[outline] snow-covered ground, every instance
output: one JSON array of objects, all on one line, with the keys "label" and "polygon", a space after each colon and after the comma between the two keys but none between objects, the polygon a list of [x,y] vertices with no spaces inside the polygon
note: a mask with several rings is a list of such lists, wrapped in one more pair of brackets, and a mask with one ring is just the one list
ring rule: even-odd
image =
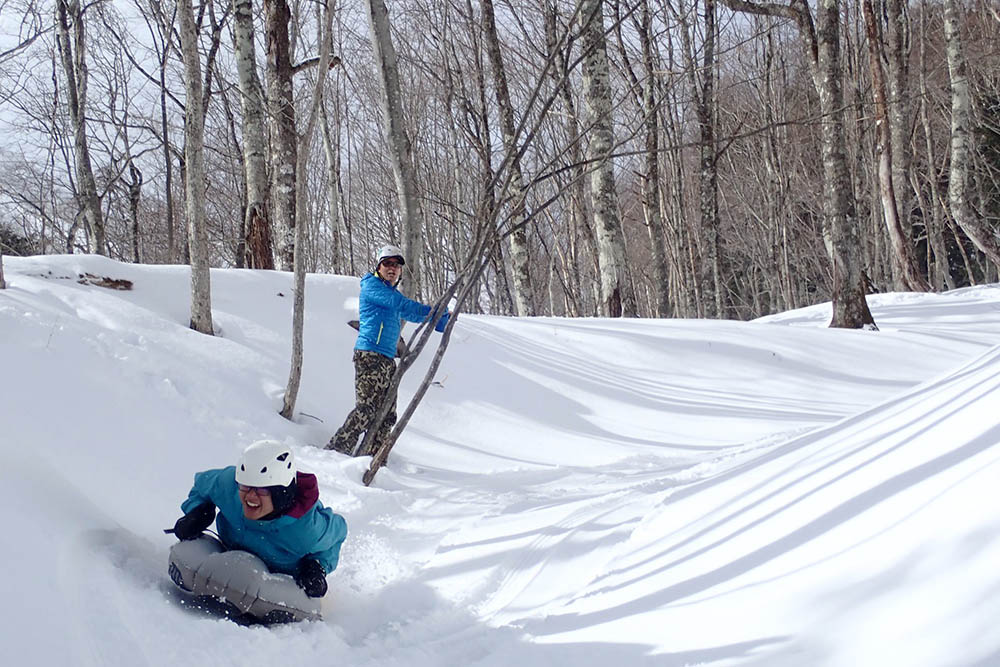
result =
[{"label": "snow-covered ground", "polygon": [[[352,331],[344,322],[356,313],[357,278],[308,277],[305,369],[294,423],[278,416],[288,371],[292,277],[278,272],[212,271],[215,338],[188,330],[188,268],[119,264],[97,256],[3,258],[9,289],[0,292],[0,487],[7,506],[0,529],[0,665],[165,665],[543,666],[724,665],[999,665],[1000,642],[1000,286],[991,285],[936,295],[889,294],[870,297],[880,333],[826,329],[828,303],[752,322],[460,317],[435,383],[371,489],[359,481],[368,461],[320,450],[353,404]],[[318,474],[323,502],[347,517],[350,533],[324,603],[325,621],[270,628],[245,628],[183,607],[165,572],[169,535],[195,471],[232,464],[246,443],[266,436],[293,444],[302,468]],[[132,280],[133,290],[120,292],[79,280],[87,275]],[[410,398],[424,369],[419,365],[404,381],[400,407]]]}]

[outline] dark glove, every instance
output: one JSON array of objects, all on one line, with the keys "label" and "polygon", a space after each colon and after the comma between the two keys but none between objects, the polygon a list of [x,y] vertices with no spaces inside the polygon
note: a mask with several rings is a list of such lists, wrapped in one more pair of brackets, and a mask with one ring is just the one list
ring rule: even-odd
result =
[{"label": "dark glove", "polygon": [[203,530],[209,527],[215,519],[216,509],[215,505],[210,502],[206,502],[192,510],[177,520],[174,526],[174,533],[177,538],[183,541],[195,539],[201,535]]},{"label": "dark glove", "polygon": [[307,596],[312,598],[323,597],[327,591],[326,573],[323,567],[317,559],[311,556],[305,556],[300,562],[294,577],[296,584],[304,590]]},{"label": "dark glove", "polygon": [[447,325],[450,318],[450,312],[446,311],[440,318],[437,323],[435,327],[435,331],[439,332],[443,332]]}]

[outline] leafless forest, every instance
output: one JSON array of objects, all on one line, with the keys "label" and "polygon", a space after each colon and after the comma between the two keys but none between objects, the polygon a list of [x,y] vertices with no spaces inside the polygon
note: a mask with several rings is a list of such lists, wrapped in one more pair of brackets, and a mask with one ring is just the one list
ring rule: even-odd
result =
[{"label": "leafless forest", "polygon": [[1000,231],[1000,7],[995,0],[662,0],[379,0],[308,2],[301,0],[0,0],[0,255],[90,252],[129,262],[191,264],[193,328],[211,332],[209,267],[243,267],[361,275],[368,268],[377,245],[396,241],[408,252],[406,291],[426,300],[468,279],[471,312],[524,315],[748,318],[833,299],[835,327],[872,324],[863,294],[897,290],[940,290],[998,280]]}]

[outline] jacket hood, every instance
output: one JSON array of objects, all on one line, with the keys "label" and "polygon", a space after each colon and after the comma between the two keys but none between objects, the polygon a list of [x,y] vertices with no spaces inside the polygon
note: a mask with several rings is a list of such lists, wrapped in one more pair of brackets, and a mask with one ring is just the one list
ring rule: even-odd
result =
[{"label": "jacket hood", "polygon": [[299,518],[303,516],[315,505],[319,498],[318,482],[314,474],[298,471],[296,477],[297,495],[292,507],[284,514],[293,518]]}]

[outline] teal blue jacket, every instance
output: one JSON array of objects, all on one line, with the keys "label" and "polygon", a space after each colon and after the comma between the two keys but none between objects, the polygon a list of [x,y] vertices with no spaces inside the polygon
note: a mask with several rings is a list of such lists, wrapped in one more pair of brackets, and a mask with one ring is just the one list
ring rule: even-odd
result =
[{"label": "teal blue jacket", "polygon": [[235,476],[235,465],[226,468],[203,471],[196,474],[193,487],[180,508],[185,514],[206,502],[212,502],[219,510],[216,520],[216,529],[226,548],[248,551],[261,558],[273,572],[294,574],[301,559],[308,555],[315,557],[329,574],[338,565],[340,549],[347,534],[347,527],[344,518],[323,505],[318,499],[318,485],[314,475],[300,472],[296,475],[298,492],[295,503],[285,514],[270,520],[254,520],[244,517]]},{"label": "teal blue jacket", "polygon": [[[396,356],[396,347],[401,329],[401,319],[413,322],[423,322],[431,313],[432,307],[407,298],[395,287],[372,272],[362,277],[359,304],[359,333],[355,347],[358,350],[375,351],[391,359]],[[450,316],[446,312],[438,321],[435,331],[443,332]]]}]

